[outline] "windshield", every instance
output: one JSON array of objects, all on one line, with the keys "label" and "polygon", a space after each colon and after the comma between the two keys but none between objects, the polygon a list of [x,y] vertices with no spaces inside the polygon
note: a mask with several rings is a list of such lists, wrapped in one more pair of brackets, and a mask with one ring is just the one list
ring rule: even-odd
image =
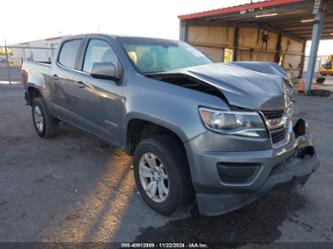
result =
[{"label": "windshield", "polygon": [[119,38],[120,42],[127,53],[130,59],[142,74],[161,72],[199,65],[212,63],[211,60],[199,51],[186,43],[166,40],[142,38]]}]

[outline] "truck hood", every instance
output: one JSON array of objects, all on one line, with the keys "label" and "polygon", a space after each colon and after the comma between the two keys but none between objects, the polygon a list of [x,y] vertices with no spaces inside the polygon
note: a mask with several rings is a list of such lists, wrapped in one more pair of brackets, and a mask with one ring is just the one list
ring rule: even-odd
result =
[{"label": "truck hood", "polygon": [[180,77],[179,81],[182,81],[181,77],[188,77],[209,87],[214,87],[220,91],[230,105],[248,109],[259,110],[267,110],[282,109],[286,106],[285,99],[285,89],[291,88],[291,85],[286,74],[281,67],[274,63],[254,62],[237,62],[233,63],[215,63],[180,69],[162,73],[154,74],[153,78],[158,78],[161,80],[173,77],[173,82],[175,82],[174,77]]}]

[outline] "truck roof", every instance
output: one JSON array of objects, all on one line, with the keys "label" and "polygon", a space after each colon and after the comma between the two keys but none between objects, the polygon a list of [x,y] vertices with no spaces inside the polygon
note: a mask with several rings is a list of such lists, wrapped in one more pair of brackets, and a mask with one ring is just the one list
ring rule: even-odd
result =
[{"label": "truck roof", "polygon": [[115,38],[123,38],[140,39],[148,39],[161,40],[177,42],[178,40],[164,38],[152,37],[137,36],[119,35],[104,33],[83,33],[85,34],[72,35],[66,36],[62,39],[64,40],[76,38],[82,38],[88,36],[101,36]]}]

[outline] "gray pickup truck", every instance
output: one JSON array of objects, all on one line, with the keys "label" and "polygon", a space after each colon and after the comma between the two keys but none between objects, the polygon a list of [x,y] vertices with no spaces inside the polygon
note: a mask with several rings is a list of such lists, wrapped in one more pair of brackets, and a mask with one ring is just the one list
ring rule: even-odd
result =
[{"label": "gray pickup truck", "polygon": [[24,63],[21,72],[27,103],[32,106],[33,123],[39,136],[46,138],[56,135],[61,120],[93,134],[122,149],[134,157],[134,174],[138,190],[146,203],[154,210],[164,215],[170,215],[184,205],[197,203],[201,215],[217,215],[237,209],[255,200],[273,188],[282,186],[290,188],[303,185],[319,165],[306,122],[302,119],[295,120],[292,115],[292,86],[285,72],[277,64],[258,62],[212,63],[205,55],[184,42],[160,39],[118,36],[99,34],[87,34],[65,38],[59,46],[51,64],[31,62]]}]

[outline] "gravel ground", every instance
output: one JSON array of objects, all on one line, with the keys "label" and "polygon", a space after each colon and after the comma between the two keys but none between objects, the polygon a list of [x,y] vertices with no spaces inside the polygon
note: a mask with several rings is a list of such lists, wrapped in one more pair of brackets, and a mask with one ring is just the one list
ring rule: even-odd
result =
[{"label": "gravel ground", "polygon": [[[296,115],[305,117],[314,136],[318,155],[322,165],[311,178],[305,187],[291,194],[275,191],[258,201],[232,213],[213,218],[199,217],[190,208],[186,208],[172,217],[166,218],[150,210],[137,193],[131,168],[132,159],[122,151],[107,144],[97,138],[68,125],[62,123],[60,134],[52,139],[40,139],[34,131],[31,119],[31,108],[25,105],[22,86],[18,85],[10,87],[0,84],[0,242],[67,242],[88,241],[92,242],[151,241],[184,241],[209,242],[238,243],[232,247],[253,248],[253,243],[281,245],[285,242],[331,242],[333,238],[333,200],[332,195],[333,163],[333,98],[296,96]],[[301,246],[312,248],[317,244],[308,243]]]}]

